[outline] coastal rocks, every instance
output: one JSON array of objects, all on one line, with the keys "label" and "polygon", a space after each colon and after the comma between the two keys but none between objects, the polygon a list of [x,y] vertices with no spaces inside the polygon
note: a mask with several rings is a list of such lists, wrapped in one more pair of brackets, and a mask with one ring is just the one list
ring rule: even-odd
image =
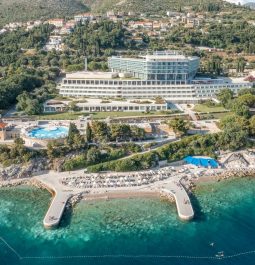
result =
[{"label": "coastal rocks", "polygon": [[160,198],[164,199],[171,202],[175,202],[174,196],[171,195],[164,192],[160,191]]},{"label": "coastal rocks", "polygon": [[0,168],[0,181],[3,181],[17,179],[29,178],[33,176],[35,174],[42,171],[47,170],[49,169],[48,160],[43,158],[39,158],[41,159],[34,159],[29,162],[25,164],[15,164],[5,168],[1,167]]},{"label": "coastal rocks", "polygon": [[82,200],[84,196],[83,197],[83,193],[80,193],[80,194],[73,196],[69,199],[66,206],[67,208],[71,208],[73,207]]},{"label": "coastal rocks", "polygon": [[2,168],[0,172],[0,180],[6,181],[7,180],[18,179],[25,178],[29,177],[31,173],[30,170],[30,166],[26,167],[25,167],[21,165],[13,165],[7,168]]},{"label": "coastal rocks", "polygon": [[216,179],[216,181],[226,180],[227,179],[235,177],[242,177],[255,176],[255,168],[242,168],[240,169],[229,169],[224,171],[217,174],[217,173],[213,175],[212,174],[212,178]]},{"label": "coastal rocks", "polygon": [[40,182],[35,179],[30,179],[29,182],[30,185],[40,189],[45,189],[45,186]]},{"label": "coastal rocks", "polygon": [[26,179],[20,179],[18,180],[12,180],[0,182],[0,188],[9,187],[15,187],[21,185],[29,185],[30,183],[30,181]]}]

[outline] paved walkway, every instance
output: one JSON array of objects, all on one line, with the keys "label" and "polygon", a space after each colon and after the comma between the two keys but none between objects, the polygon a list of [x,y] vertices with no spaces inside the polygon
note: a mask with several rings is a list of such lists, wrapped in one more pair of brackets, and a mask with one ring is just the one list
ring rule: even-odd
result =
[{"label": "paved walkway", "polygon": [[198,122],[195,112],[191,109],[193,108],[188,107],[188,105],[186,104],[182,104],[180,105],[184,112],[185,113],[189,115],[192,120],[196,122],[197,120]]}]

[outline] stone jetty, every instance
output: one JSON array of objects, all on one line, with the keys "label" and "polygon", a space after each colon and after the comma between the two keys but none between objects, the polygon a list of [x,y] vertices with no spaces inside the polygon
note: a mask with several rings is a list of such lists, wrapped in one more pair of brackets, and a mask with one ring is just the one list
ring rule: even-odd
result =
[{"label": "stone jetty", "polygon": [[194,215],[194,213],[192,205],[188,194],[185,189],[179,181],[174,180],[165,185],[165,186],[162,190],[163,194],[166,194],[166,196],[173,196],[175,200],[177,209],[178,215],[182,220],[189,220],[193,219]]},{"label": "stone jetty", "polygon": [[82,190],[78,189],[71,189],[64,186],[60,183],[58,178],[52,174],[48,173],[50,174],[42,175],[34,177],[34,181],[39,182],[39,186],[46,188],[48,191],[52,193],[54,197],[53,197],[52,201],[43,221],[45,228],[56,228],[59,224],[60,222],[66,206],[69,199],[75,195],[82,193]]}]

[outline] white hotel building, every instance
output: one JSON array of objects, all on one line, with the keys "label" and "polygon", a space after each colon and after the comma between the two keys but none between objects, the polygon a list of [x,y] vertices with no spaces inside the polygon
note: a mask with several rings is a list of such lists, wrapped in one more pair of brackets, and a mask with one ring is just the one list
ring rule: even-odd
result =
[{"label": "white hotel building", "polygon": [[71,97],[110,98],[145,99],[149,99],[157,97],[161,97],[169,101],[179,103],[185,102],[189,103],[208,99],[214,97],[218,91],[224,88],[229,88],[235,92],[243,88],[250,88],[254,84],[242,79],[232,79],[228,78],[214,79],[207,78],[199,79],[195,78],[199,65],[199,57],[188,57],[179,53],[166,51],[167,52],[159,52],[138,58],[133,58],[113,57],[109,58],[108,62],[111,72],[80,72],[68,74],[62,81],[58,88],[61,95]]}]

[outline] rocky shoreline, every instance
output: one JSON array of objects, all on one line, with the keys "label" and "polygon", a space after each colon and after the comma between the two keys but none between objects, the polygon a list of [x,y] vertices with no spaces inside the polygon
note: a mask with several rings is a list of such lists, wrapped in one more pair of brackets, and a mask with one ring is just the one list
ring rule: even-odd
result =
[{"label": "rocky shoreline", "polygon": [[0,165],[0,182],[3,181],[8,181],[20,179],[28,179],[32,177],[40,172],[50,169],[50,165],[48,159],[41,158],[39,159],[34,159],[24,164],[14,164],[8,167],[4,167]]},{"label": "rocky shoreline", "polygon": [[239,169],[227,169],[221,172],[216,172],[210,176],[202,176],[194,181],[192,187],[195,188],[196,184],[202,182],[207,182],[214,181],[219,182],[225,180],[236,178],[255,177],[255,168],[243,168]]}]

